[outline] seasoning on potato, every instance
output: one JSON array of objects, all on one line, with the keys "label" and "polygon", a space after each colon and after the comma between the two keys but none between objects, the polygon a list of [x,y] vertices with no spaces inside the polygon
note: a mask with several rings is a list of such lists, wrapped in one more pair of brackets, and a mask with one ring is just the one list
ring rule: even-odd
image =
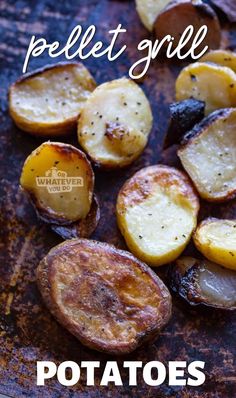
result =
[{"label": "seasoning on potato", "polygon": [[236,106],[236,75],[230,68],[222,66],[200,62],[196,62],[184,68],[180,73],[176,81],[176,100],[179,101],[189,98],[193,98],[204,101],[206,105],[205,111],[206,115],[218,109]]},{"label": "seasoning on potato", "polygon": [[[185,52],[191,48],[196,34],[203,25],[206,25],[208,29],[206,36],[199,44],[197,50],[199,55],[205,48],[207,45],[209,49],[215,49],[219,48],[221,39],[221,30],[218,18],[215,12],[208,4],[204,3],[200,0],[195,1],[189,0],[171,0],[166,6],[157,16],[154,26],[155,34],[159,42],[169,35],[174,38],[173,47],[174,48],[178,45],[180,36],[184,33],[185,29],[191,25],[193,26],[195,35],[193,35],[187,42],[183,48]],[[155,2],[158,3],[158,0]]]},{"label": "seasoning on potato", "polygon": [[37,270],[37,281],[44,300],[49,309],[60,323],[79,339],[81,343],[93,349],[113,354],[122,354],[131,352],[143,343],[153,341],[157,336],[161,329],[169,320],[171,313],[171,297],[167,288],[164,284],[151,269],[126,251],[122,251],[109,244],[83,239],[74,239],[63,243],[53,248],[40,263]]},{"label": "seasoning on potato", "polygon": [[220,219],[212,218],[208,218],[200,223],[197,228],[194,234],[194,242],[199,251],[208,259],[227,268],[232,269],[236,271],[236,220]]},{"label": "seasoning on potato", "polygon": [[236,53],[226,50],[218,49],[220,50],[214,50],[210,51],[204,55],[204,56],[199,59],[199,62],[210,62],[221,66],[228,67],[234,71],[235,73],[236,71]]},{"label": "seasoning on potato", "polygon": [[55,136],[64,135],[76,128],[78,117],[84,104],[96,86],[96,84],[86,67],[79,63],[58,63],[35,71],[29,74],[24,75],[11,86],[9,92],[9,108],[10,114],[16,125],[21,129],[32,134],[42,136]]},{"label": "seasoning on potato", "polygon": [[71,145],[57,142],[45,142],[29,155],[24,164],[20,180],[21,187],[27,192],[39,215],[46,222],[62,225],[71,223],[81,219],[85,219],[90,210],[93,198],[94,182],[94,174],[90,163],[84,153]]},{"label": "seasoning on potato", "polygon": [[136,8],[140,18],[145,27],[150,31],[154,30],[153,29],[156,18],[158,15],[165,7],[170,1],[171,0],[136,0]]},{"label": "seasoning on potato", "polygon": [[176,259],[184,249],[189,241],[194,228],[196,227],[199,204],[198,198],[187,176],[179,170],[168,166],[160,165],[145,167],[139,171],[124,184],[118,195],[116,208],[118,225],[121,231],[129,248],[137,257],[153,266],[160,266]]},{"label": "seasoning on potato", "polygon": [[224,268],[216,264],[203,259],[199,260],[191,257],[180,257],[169,270],[169,275],[171,288],[176,292],[190,304],[195,305],[203,304],[204,305],[220,309],[235,310],[236,308],[236,272]]},{"label": "seasoning on potato", "polygon": [[184,138],[178,151],[178,155],[184,168],[191,178],[199,193],[202,198],[209,201],[223,201],[231,199],[236,196],[236,165],[235,161],[236,157],[236,109],[232,108],[216,111],[204,119],[189,132]]},{"label": "seasoning on potato", "polygon": [[86,103],[81,113],[78,124],[78,139],[80,144],[94,162],[104,168],[117,168],[126,166],[133,162],[142,152],[147,144],[148,138],[152,125],[152,114],[149,102],[141,88],[134,82],[126,78],[120,79],[105,83],[96,88]]}]

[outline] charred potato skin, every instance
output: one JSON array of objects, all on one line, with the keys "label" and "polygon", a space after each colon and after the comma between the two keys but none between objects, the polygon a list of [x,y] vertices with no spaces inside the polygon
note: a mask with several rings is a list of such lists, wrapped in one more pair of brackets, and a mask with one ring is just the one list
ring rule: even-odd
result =
[{"label": "charred potato skin", "polygon": [[[39,201],[35,194],[32,190],[26,189],[21,185],[21,189],[27,194],[36,212],[38,218],[42,221],[48,224],[54,224],[62,226],[68,226],[74,223],[72,221],[70,222],[69,220],[56,214],[52,209],[43,207],[42,206]],[[69,144],[64,144],[53,142],[51,142],[54,148],[58,153],[60,155],[64,157],[69,157],[74,154],[86,162],[86,166],[88,167],[87,174],[89,180],[89,184],[88,188],[91,193],[94,189],[94,184],[95,178],[93,170],[85,154],[81,151],[75,147]],[[36,151],[39,150],[42,145],[50,143],[49,141],[41,145]],[[24,170],[25,163],[22,170]]]},{"label": "charred potato skin", "polygon": [[[17,79],[10,87],[8,92],[9,110],[10,115],[17,127],[24,131],[33,135],[42,137],[47,137],[51,136],[58,137],[70,134],[76,129],[79,114],[75,117],[69,118],[59,123],[49,123],[35,122],[33,123],[29,120],[15,112],[12,102],[12,98],[13,92],[16,89],[17,85],[25,82],[34,77],[40,76],[46,72],[54,69],[58,70],[66,68],[71,68],[75,67],[84,69],[84,66],[79,62],[58,62],[60,63],[45,66],[34,71],[26,73]],[[88,87],[92,92],[96,87],[96,82],[90,74],[88,70],[87,72],[89,73]]]},{"label": "charred potato skin", "polygon": [[[236,269],[232,264],[232,263],[229,264],[222,260],[222,253],[219,257],[219,253],[215,254],[214,245],[212,247],[210,239],[208,242],[207,248],[206,250],[206,245],[202,242],[202,238],[199,236],[201,231],[204,227],[209,225],[215,223],[215,224],[225,222],[233,223],[234,224],[234,228],[236,228],[236,220],[232,220],[218,219],[213,217],[209,217],[200,222],[200,223],[197,227],[193,235],[193,240],[196,247],[208,260],[214,262],[227,269],[229,269],[236,270]],[[234,255],[232,252],[232,256],[234,259]],[[224,252],[223,257],[225,257],[225,253]],[[204,246],[203,250],[202,246]]]},{"label": "charred potato skin", "polygon": [[78,221],[71,224],[65,225],[51,224],[51,229],[64,239],[83,238],[89,238],[95,230],[99,222],[100,218],[100,208],[98,200],[95,194],[94,195],[90,210],[88,214],[85,219],[78,220]]},{"label": "charred potato skin", "polygon": [[[199,51],[204,49],[207,44],[211,49],[219,48],[221,39],[221,30],[219,21],[217,15],[213,9],[207,4],[200,1],[193,2],[190,0],[171,0],[163,10],[157,17],[154,25],[154,29],[156,37],[160,40],[164,38],[168,34],[178,39],[180,34],[182,33],[188,25],[192,24],[196,30],[195,23],[199,28],[204,24],[208,26],[208,34],[204,40],[199,47]],[[185,24],[175,27],[176,20],[182,21],[181,16],[182,11],[181,8],[185,8],[185,13],[183,14],[185,19]],[[195,20],[187,19],[184,14],[189,12],[192,17],[193,15]],[[191,47],[191,43],[188,43],[185,48],[188,49]],[[167,26],[166,20],[170,21]]]},{"label": "charred potato skin", "polygon": [[[194,259],[189,257],[189,260],[194,263],[184,270],[181,266],[181,262],[182,258],[180,258],[174,263],[170,264],[167,274],[167,278],[169,282],[169,286],[174,293],[178,295],[192,306],[195,307],[208,307],[228,311],[232,311],[236,310],[236,306],[228,307],[222,305],[210,303],[208,299],[201,294],[199,283],[197,279],[199,271],[202,266],[202,259]],[[188,257],[185,258],[188,259]]]},{"label": "charred potato skin", "polygon": [[[204,118],[201,122],[194,126],[192,130],[185,134],[182,140],[181,139],[181,144],[179,149],[178,151],[178,155],[182,153],[180,152],[185,149],[185,148],[188,144],[193,143],[194,139],[199,136],[213,123],[219,119],[223,119],[228,117],[233,109],[234,108],[226,108],[224,109],[220,109],[213,112],[209,115]],[[234,199],[236,196],[236,189],[229,191],[226,196],[218,197],[212,198],[214,197],[203,197],[203,199],[205,199],[210,202],[219,202],[219,203],[230,200]],[[192,181],[194,185],[195,185],[194,181]],[[197,186],[196,189],[197,191]]]},{"label": "charred potato skin", "polygon": [[[37,271],[37,283],[44,302],[57,321],[73,334],[82,344],[92,349],[110,354],[120,355],[134,351],[137,347],[147,343],[153,342],[157,337],[160,331],[169,320],[171,315],[171,296],[167,288],[154,272],[145,264],[136,259],[133,255],[125,251],[117,249],[112,245],[91,240],[81,239],[73,239],[69,241],[66,241],[52,249],[48,254],[39,264]],[[102,345],[97,337],[89,338],[85,335],[82,327],[75,323],[62,313],[56,302],[55,295],[53,289],[53,281],[55,277],[56,271],[53,267],[53,259],[54,255],[63,256],[65,246],[73,250],[73,246],[78,244],[85,245],[89,245],[89,249],[93,251],[100,247],[109,252],[114,258],[118,254],[128,266],[134,263],[142,273],[151,279],[158,289],[159,295],[161,297],[160,302],[159,311],[162,315],[155,324],[148,328],[145,332],[137,334],[135,339],[127,345],[127,343],[114,345],[110,345],[104,340]]]}]

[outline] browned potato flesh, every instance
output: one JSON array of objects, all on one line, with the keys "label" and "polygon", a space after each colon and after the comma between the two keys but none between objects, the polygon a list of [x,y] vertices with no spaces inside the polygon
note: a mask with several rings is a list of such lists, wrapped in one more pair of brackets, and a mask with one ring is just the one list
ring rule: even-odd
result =
[{"label": "browned potato flesh", "polygon": [[208,28],[208,32],[205,38],[197,48],[198,54],[207,46],[211,49],[219,48],[221,37],[221,31],[218,17],[211,7],[200,1],[194,2],[190,0],[174,0],[170,2],[162,12],[157,16],[154,27],[156,36],[159,41],[163,39],[165,36],[170,35],[175,39],[173,42],[173,47],[177,46],[180,37],[185,30],[189,25],[193,25],[195,34],[194,34],[189,42],[185,45],[184,49],[185,51],[190,49],[192,45],[193,39],[198,30],[205,24]]},{"label": "browned potato flesh", "polygon": [[235,161],[236,157],[236,108],[230,108],[216,111],[210,115],[197,125],[186,135],[178,152],[182,164],[194,183],[201,197],[210,201],[224,201],[235,197],[236,193],[236,165]]},{"label": "browned potato flesh", "polygon": [[44,300],[49,309],[59,322],[73,334],[85,345],[93,349],[114,354],[121,354],[130,352],[137,348],[141,343],[152,341],[158,334],[160,330],[169,320],[171,312],[171,297],[167,288],[154,272],[127,252],[119,250],[109,244],[83,239],[75,239],[63,243],[53,248],[39,264],[37,272],[38,285]]},{"label": "browned potato flesh", "polygon": [[92,168],[84,153],[71,145],[57,142],[45,142],[30,154],[26,160],[23,167],[20,182],[21,186],[29,195],[40,217],[46,222],[60,224],[67,224],[78,220],[85,219],[90,210],[93,196],[94,182],[94,176]]},{"label": "browned potato flesh", "polygon": [[236,272],[231,270],[226,269],[214,263],[208,261],[204,259],[200,260],[190,257],[180,257],[170,269],[169,274],[172,289],[185,299],[189,304],[194,305],[202,304],[221,309],[226,309],[231,310],[236,309]]},{"label": "browned potato flesh", "polygon": [[88,70],[80,63],[59,63],[35,71],[22,77],[11,86],[9,92],[9,106],[10,114],[17,126],[21,129],[34,135],[49,136],[54,136],[63,135],[71,131],[76,127],[78,117],[82,108],[96,85]]}]

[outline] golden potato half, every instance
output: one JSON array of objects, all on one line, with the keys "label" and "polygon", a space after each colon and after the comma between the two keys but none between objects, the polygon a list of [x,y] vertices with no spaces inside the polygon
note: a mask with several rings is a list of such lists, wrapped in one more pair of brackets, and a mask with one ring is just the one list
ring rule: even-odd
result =
[{"label": "golden potato half", "polygon": [[136,8],[140,18],[145,27],[150,31],[154,30],[153,29],[155,20],[158,15],[166,6],[170,1],[171,0],[136,0]]},{"label": "golden potato half", "polygon": [[57,224],[67,224],[85,218],[89,212],[92,203],[94,184],[94,174],[91,166],[85,154],[71,145],[57,142],[45,142],[30,154],[26,160],[23,167],[20,182],[21,186],[29,195],[39,215],[44,221]]},{"label": "golden potato half", "polygon": [[194,183],[201,197],[209,201],[223,201],[234,198],[236,193],[236,108],[230,108],[216,111],[204,119],[189,132],[184,138],[178,151],[178,155],[185,169]]},{"label": "golden potato half", "polygon": [[236,270],[236,220],[217,219],[213,218],[208,218],[199,224],[194,234],[194,242],[199,251],[207,258],[212,261],[223,266],[224,267]]},{"label": "golden potato half", "polygon": [[200,100],[205,101],[206,105],[205,111],[206,115],[218,109],[236,106],[236,74],[229,68],[222,66],[200,62],[197,62],[184,68],[180,73],[176,81],[176,100],[180,101],[191,97]]},{"label": "golden potato half", "polygon": [[185,174],[174,168],[162,165],[157,165],[142,169],[126,182],[119,192],[116,209],[118,225],[130,250],[139,258],[153,266],[160,266],[176,259],[184,249],[190,239],[193,230],[196,226],[199,207],[199,202],[188,178]]},{"label": "golden potato half", "polygon": [[88,70],[80,63],[58,63],[60,64],[51,65],[23,76],[10,87],[9,94],[9,106],[10,114],[17,126],[21,129],[29,133],[42,136],[57,136],[65,134],[76,128],[78,116],[84,104],[96,85]]},{"label": "golden potato half", "polygon": [[164,284],[151,269],[127,252],[119,250],[109,244],[83,239],[74,239],[63,243],[53,248],[40,263],[37,270],[38,285],[44,300],[49,309],[59,322],[81,341],[85,346],[112,354],[122,354],[131,352],[144,342],[151,341],[156,338],[160,330],[169,320],[171,312],[171,297],[168,290]]},{"label": "golden potato half", "polygon": [[228,67],[234,71],[235,73],[236,71],[236,53],[229,51],[220,49],[218,50],[214,50],[210,51],[204,55],[204,56],[199,59],[199,62],[209,62],[222,66]]},{"label": "golden potato half", "polygon": [[152,125],[152,114],[149,102],[141,88],[134,82],[126,78],[120,79],[105,83],[96,88],[86,103],[81,113],[78,123],[78,139],[81,146],[89,155],[94,162],[105,168],[116,168],[126,166],[135,160],[145,148]]}]

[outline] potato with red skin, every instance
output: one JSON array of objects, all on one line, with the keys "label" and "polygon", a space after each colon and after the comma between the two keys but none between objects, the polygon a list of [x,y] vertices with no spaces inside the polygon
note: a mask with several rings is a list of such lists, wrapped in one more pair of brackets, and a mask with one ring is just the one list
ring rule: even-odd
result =
[{"label": "potato with red skin", "polygon": [[167,288],[154,272],[145,264],[141,262],[128,252],[120,250],[109,244],[85,239],[73,239],[54,247],[40,263],[37,270],[37,277],[38,285],[47,306],[57,320],[85,345],[92,349],[113,354],[122,354],[131,352],[143,343],[153,341],[157,336],[160,330],[169,320],[171,313],[171,297]]},{"label": "potato with red skin", "polygon": [[174,38],[173,44],[173,48],[177,47],[180,37],[189,25],[193,25],[194,29],[194,33],[191,38],[186,44],[182,51],[184,53],[192,47],[193,40],[200,28],[204,25],[208,26],[208,31],[206,37],[199,45],[195,51],[195,54],[200,54],[207,45],[211,49],[219,48],[221,39],[221,30],[219,21],[217,15],[211,7],[200,0],[194,2],[190,0],[172,0],[168,4],[158,16],[157,16],[154,27],[156,37],[160,42],[165,36],[169,35]]}]

